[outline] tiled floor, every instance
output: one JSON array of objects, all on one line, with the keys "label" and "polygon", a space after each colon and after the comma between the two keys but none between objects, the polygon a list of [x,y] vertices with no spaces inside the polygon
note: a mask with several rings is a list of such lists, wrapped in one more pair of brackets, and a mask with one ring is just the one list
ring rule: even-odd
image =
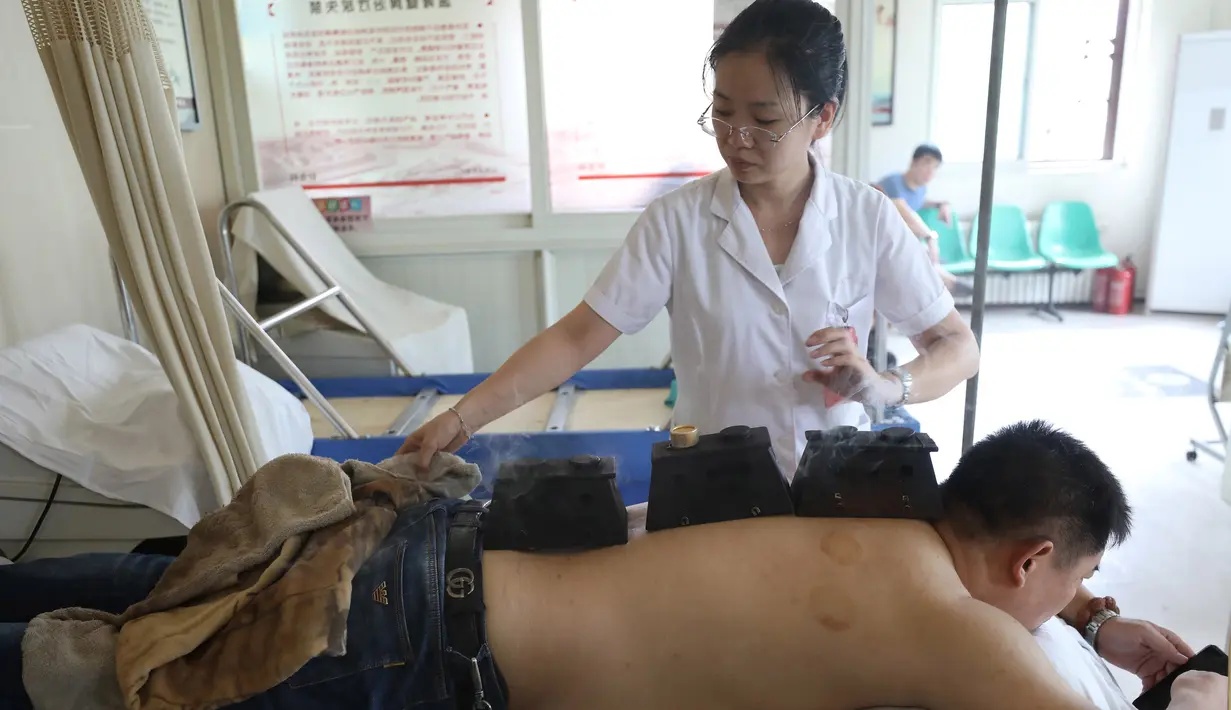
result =
[{"label": "tiled floor", "polygon": [[[1205,386],[1218,342],[1218,319],[1164,315],[1115,317],[1084,312],[1066,312],[1064,324],[1033,316],[1027,311],[991,310],[985,321],[975,440],[1002,425],[1023,419],[1042,418],[1057,424],[1092,446],[1120,478],[1135,509],[1134,534],[1126,544],[1106,555],[1101,571],[1089,584],[1095,593],[1115,596],[1124,613],[1171,628],[1198,650],[1209,643],[1225,647],[1231,615],[1231,506],[1221,498],[1223,464],[1203,455],[1194,464],[1184,460],[1190,436],[1212,440],[1216,431],[1205,400]],[[941,449],[934,457],[938,473],[948,472],[960,454],[965,393],[960,389],[938,401],[910,408]],[[889,349],[903,362],[915,354],[906,340],[893,334]],[[1141,687],[1129,673],[1117,676],[1131,699]],[[1223,411],[1224,422],[1231,424],[1231,405]]]}]

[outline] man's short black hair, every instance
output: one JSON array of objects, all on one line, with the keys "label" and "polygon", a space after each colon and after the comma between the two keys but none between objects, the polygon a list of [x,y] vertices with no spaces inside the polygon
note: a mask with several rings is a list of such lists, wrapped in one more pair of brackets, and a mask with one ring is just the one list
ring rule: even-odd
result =
[{"label": "man's short black hair", "polygon": [[1076,438],[1043,421],[1037,420],[1009,425],[975,444],[963,455],[951,475],[940,485],[947,520],[959,536],[978,539],[1049,539],[1055,544],[1059,562],[1067,565],[1121,543],[1130,535],[1132,513],[1120,483],[1096,454]]},{"label": "man's short black hair", "polygon": [[924,144],[917,147],[913,154],[912,163],[926,157],[934,158],[939,163],[943,163],[943,157],[941,152],[936,146],[928,144]]}]

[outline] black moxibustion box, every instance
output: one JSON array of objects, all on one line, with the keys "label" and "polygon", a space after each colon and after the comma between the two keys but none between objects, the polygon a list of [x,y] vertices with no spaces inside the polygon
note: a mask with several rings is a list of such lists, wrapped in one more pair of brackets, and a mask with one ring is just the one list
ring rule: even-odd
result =
[{"label": "black moxibustion box", "polygon": [[825,431],[806,432],[808,442],[791,486],[791,494],[796,515],[808,517],[899,518],[935,521],[942,517],[943,507],[931,455],[939,449],[929,435],[906,428],[891,428],[876,432],[859,430],[848,426]]},{"label": "black moxibustion box", "polygon": [[628,541],[628,515],[622,496],[616,485],[616,466],[613,458],[584,455],[566,459],[525,459],[503,464],[495,481],[492,498],[483,525],[483,547],[492,550],[553,551],[594,549],[624,544]]},{"label": "black moxibustion box", "polygon": [[672,428],[670,441],[653,444],[651,455],[651,477],[646,524],[647,531],[651,531],[770,515],[791,515],[792,507],[789,487],[775,460],[767,427],[731,426],[716,434],[699,435],[692,425]]}]

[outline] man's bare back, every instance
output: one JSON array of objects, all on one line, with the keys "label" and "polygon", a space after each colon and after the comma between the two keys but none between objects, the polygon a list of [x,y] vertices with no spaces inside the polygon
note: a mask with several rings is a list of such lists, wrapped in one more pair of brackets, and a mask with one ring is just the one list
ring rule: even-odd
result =
[{"label": "man's bare back", "polygon": [[654,533],[631,541],[628,545],[572,555],[488,552],[483,557],[489,643],[509,685],[514,710],[738,709],[833,710],[886,706],[939,710],[1089,708],[1058,676],[1024,627],[1005,613],[972,598],[963,585],[945,543],[933,527],[920,522],[841,520],[778,517],[731,522]]}]

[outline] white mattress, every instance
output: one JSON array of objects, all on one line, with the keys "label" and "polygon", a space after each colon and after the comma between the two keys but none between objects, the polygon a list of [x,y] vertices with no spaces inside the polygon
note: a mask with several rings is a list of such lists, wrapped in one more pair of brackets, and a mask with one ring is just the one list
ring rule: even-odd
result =
[{"label": "white mattress", "polygon": [[[84,325],[74,325],[0,351],[0,442],[30,461],[107,498],[140,505],[162,512],[189,528],[219,504],[195,441],[181,419],[178,398],[154,355],[134,343]],[[313,441],[310,416],[302,403],[272,380],[240,363],[240,372],[251,401],[266,456],[310,452]]]}]

